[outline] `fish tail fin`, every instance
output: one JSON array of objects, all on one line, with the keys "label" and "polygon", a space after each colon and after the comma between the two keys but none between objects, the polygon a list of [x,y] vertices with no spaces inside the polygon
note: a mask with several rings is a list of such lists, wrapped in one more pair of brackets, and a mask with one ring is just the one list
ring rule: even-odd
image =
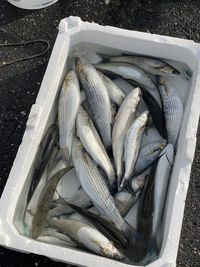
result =
[{"label": "fish tail fin", "polygon": [[148,250],[150,253],[151,254],[156,254],[157,256],[158,252],[158,245],[156,237],[151,237],[148,244]]},{"label": "fish tail fin", "polygon": [[112,183],[111,183],[109,188],[110,190],[111,195],[115,195],[116,194],[118,190],[117,181],[116,180]]},{"label": "fish tail fin", "polygon": [[128,242],[128,246],[126,252],[126,253],[127,258],[136,262],[140,262],[144,259],[147,254],[148,250],[148,245],[147,243],[141,234],[138,232],[125,221],[124,220],[124,224],[122,226],[122,230]]},{"label": "fish tail fin", "polygon": [[151,237],[148,243],[148,247],[147,249],[148,251],[145,257],[142,261],[141,263],[146,266],[148,264],[153,261],[155,261],[158,256],[158,246],[157,241],[155,237]]}]

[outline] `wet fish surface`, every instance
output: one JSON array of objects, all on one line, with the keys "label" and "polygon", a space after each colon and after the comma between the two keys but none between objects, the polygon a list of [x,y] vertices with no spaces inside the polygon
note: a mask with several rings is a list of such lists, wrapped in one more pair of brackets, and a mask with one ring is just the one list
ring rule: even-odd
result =
[{"label": "wet fish surface", "polygon": [[37,238],[41,233],[43,228],[45,225],[47,221],[48,212],[50,207],[50,204],[53,198],[54,192],[55,194],[56,187],[58,183],[65,173],[71,169],[70,167],[68,168],[64,168],[62,169],[53,176],[49,181],[46,186],[43,190],[40,197],[36,211],[35,215],[33,216],[32,229],[32,236],[33,238]]},{"label": "wet fish surface", "polygon": [[133,56],[126,56],[114,57],[110,57],[109,60],[111,62],[120,62],[132,64],[137,66],[147,72],[153,75],[177,75],[181,73],[175,68],[169,64],[165,62],[158,59],[149,57],[132,55]]},{"label": "wet fish surface", "polygon": [[143,188],[151,170],[151,167],[150,167],[141,173],[132,177],[129,181],[128,187],[128,191],[132,192],[133,193],[137,193],[140,189],[144,189]]},{"label": "wet fish surface", "polygon": [[77,129],[77,136],[80,138],[81,142],[86,150],[95,162],[98,165],[104,170],[107,175],[109,183],[111,188],[113,187],[116,181],[115,174],[115,172],[108,156],[103,144],[97,131],[93,123],[88,114],[84,109],[84,108],[80,106],[77,117],[76,121]]},{"label": "wet fish surface", "polygon": [[110,97],[111,101],[115,103],[119,106],[120,106],[123,101],[125,97],[125,93],[108,77],[102,73],[103,72],[98,71],[99,75],[100,75],[105,86],[107,90]]},{"label": "wet fish surface", "polygon": [[151,165],[153,164],[153,163],[158,157],[161,151],[164,147],[166,145],[166,141],[162,140],[160,141],[155,141],[148,144],[142,147],[139,152],[137,160],[135,165],[133,174],[135,175],[141,173]]},{"label": "wet fish surface", "polygon": [[125,173],[120,186],[122,189],[131,176],[136,162],[139,151],[140,145],[145,128],[148,118],[149,112],[145,111],[137,117],[127,132],[125,140],[125,151],[124,155],[125,165]]},{"label": "wet fish surface", "polygon": [[152,233],[153,231],[153,236],[156,236],[163,212],[164,205],[167,193],[167,191],[170,175],[174,160],[174,150],[172,145],[168,144],[161,152],[159,156],[159,160],[157,166],[155,177],[154,194],[154,202],[155,204],[154,209],[153,224],[153,228]]},{"label": "wet fish surface", "polygon": [[[166,197],[167,189],[169,181],[170,174],[173,163],[174,152],[172,144],[168,144],[161,152],[150,173],[144,188],[141,201],[140,201],[138,213],[138,230],[144,237],[144,238],[151,243],[153,239],[155,243],[156,241],[158,231],[158,227],[160,223]],[[157,245],[154,249],[158,250]]]},{"label": "wet fish surface", "polygon": [[58,206],[49,211],[49,218],[54,217],[60,216],[62,215],[66,215],[74,212],[69,206],[65,205],[65,201],[66,201],[73,204],[81,207],[82,208],[88,208],[92,206],[92,202],[86,192],[82,189],[78,190],[71,198],[67,199],[62,199],[64,200],[60,202],[62,203]]},{"label": "wet fish surface", "polygon": [[58,141],[58,128],[56,124],[52,124],[47,130],[39,146],[37,156],[36,154],[36,159],[35,168],[33,173],[31,182],[28,193],[27,200],[27,204],[28,204],[40,180],[46,166],[51,156],[53,150],[55,146]]},{"label": "wet fish surface", "polygon": [[[165,120],[164,112],[161,106],[161,103],[159,102],[158,101],[152,93],[148,91],[143,89],[142,94],[143,92],[142,97],[150,113],[152,119],[161,137],[165,139],[167,138],[167,131],[166,127]],[[160,102],[160,99],[159,100]]]},{"label": "wet fish surface", "polygon": [[82,222],[70,219],[60,220],[54,219],[50,219],[49,224],[53,227],[54,227],[63,233],[66,234],[73,240],[79,244],[98,254],[106,257],[115,259],[119,260],[123,259],[123,257],[116,247],[100,232],[96,229],[90,225],[83,223]]},{"label": "wet fish surface", "polygon": [[114,62],[115,63],[111,63],[99,64],[95,65],[96,68],[104,72],[106,72],[121,76],[122,77],[125,79],[129,79],[135,81],[146,88],[153,90],[155,89],[155,85],[154,83],[148,76],[144,71],[136,66],[131,65],[126,63],[122,63]]},{"label": "wet fish surface", "polygon": [[124,222],[123,218],[122,218],[113,198],[111,195],[105,180],[102,176],[97,167],[84,149],[81,143],[76,138],[73,144],[73,148],[72,152],[73,160],[77,175],[80,181],[82,187],[89,196],[95,206],[102,212],[109,217],[111,221],[114,222],[119,229],[121,228]]},{"label": "wet fish surface", "polygon": [[76,67],[78,75],[85,91],[88,103],[89,103],[94,120],[103,142],[106,148],[111,148],[111,105],[108,93],[106,88],[100,76],[95,68],[90,64],[86,61],[82,59],[78,59]]},{"label": "wet fish surface", "polygon": [[183,116],[183,106],[182,102],[180,98],[176,92],[176,89],[172,87],[172,86],[167,79],[160,76],[158,76],[157,79],[158,86],[162,100],[166,126],[167,130],[167,138],[168,143],[173,145],[175,147],[177,140],[177,139],[181,125]]},{"label": "wet fish surface", "polygon": [[60,147],[63,152],[64,157],[68,162],[71,155],[71,151],[74,134],[75,121],[79,106],[81,101],[81,97],[79,83],[78,78],[75,71],[72,71],[68,72],[65,78],[60,92],[59,101],[58,111],[59,131],[59,141]]},{"label": "wet fish surface", "polygon": [[124,142],[126,133],[128,129],[131,125],[135,118],[137,108],[140,100],[141,94],[141,90],[140,88],[136,88],[131,92],[129,93],[121,105],[119,110],[115,118],[112,135],[112,141],[113,155],[117,172],[118,182],[118,186],[119,184],[123,174],[123,167],[122,163],[124,148]]},{"label": "wet fish surface", "polygon": [[131,194],[125,191],[118,192],[114,198],[117,206],[120,212],[123,217],[126,216],[126,215],[136,202],[138,200],[141,193],[141,190],[138,190],[135,194]]}]

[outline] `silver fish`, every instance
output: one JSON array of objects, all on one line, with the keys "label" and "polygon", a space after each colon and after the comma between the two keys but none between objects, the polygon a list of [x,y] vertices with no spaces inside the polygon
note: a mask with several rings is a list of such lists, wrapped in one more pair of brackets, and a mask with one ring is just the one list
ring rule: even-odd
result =
[{"label": "silver fish", "polygon": [[89,63],[82,59],[78,59],[76,67],[78,75],[85,91],[88,103],[89,103],[90,107],[94,120],[103,142],[106,148],[111,148],[111,105],[109,97],[107,90],[104,85],[100,76],[95,68]]},{"label": "silver fish", "polygon": [[115,103],[119,106],[120,106],[123,101],[125,97],[125,95],[123,91],[108,77],[101,72],[99,70],[98,73],[99,73],[106,88],[110,97],[111,101]]},{"label": "silver fish", "polygon": [[49,218],[55,217],[63,215],[65,215],[75,212],[67,205],[65,205],[65,200],[68,202],[78,206],[82,208],[90,208],[88,207],[92,206],[92,202],[86,192],[82,189],[80,189],[70,198],[64,199],[63,202],[63,206],[62,204],[56,207],[49,211]]},{"label": "silver fish", "polygon": [[86,191],[93,203],[96,208],[110,219],[111,222],[113,222],[120,233],[123,233],[128,242],[129,245],[126,252],[128,257],[134,258],[135,261],[139,262],[143,256],[144,258],[144,250],[146,249],[146,245],[142,236],[124,220],[116,206],[114,199],[110,193],[106,182],[96,166],[87,153],[78,139],[74,139],[72,150],[72,156],[77,175],[81,184],[82,188]]},{"label": "silver fish", "polygon": [[175,147],[177,140],[177,139],[181,125],[183,116],[183,105],[181,100],[179,96],[176,91],[176,89],[172,87],[166,79],[162,77],[157,77],[158,86],[160,93],[163,105],[164,114],[165,116],[165,120],[167,131],[167,141]]},{"label": "silver fish", "polygon": [[74,132],[75,121],[81,99],[78,79],[76,74],[75,71],[70,71],[66,76],[62,86],[59,98],[58,112],[59,128],[59,134],[60,138],[59,139],[60,147],[63,152],[63,155],[66,160],[69,160],[71,153],[71,149],[73,140]]},{"label": "silver fish", "polygon": [[133,175],[139,174],[141,173],[152,164],[159,155],[161,151],[165,146],[166,145],[166,141],[155,141],[153,142],[148,144],[144,146],[140,149],[136,163],[133,171]]},{"label": "silver fish", "polygon": [[58,147],[59,146],[55,146],[53,150],[50,158],[48,162],[47,169],[48,179],[50,178],[50,174],[51,172],[56,166],[62,158],[61,152],[60,151]]},{"label": "silver fish", "polygon": [[136,66],[135,66],[125,63],[114,62],[112,63],[98,64],[94,66],[98,69],[107,72],[121,76],[126,79],[129,79],[135,81],[146,88],[154,90],[155,89],[156,89],[154,82],[152,81],[144,71]]},{"label": "silver fish", "polygon": [[84,149],[82,145],[78,139],[74,139],[72,150],[72,156],[76,172],[82,187],[88,195],[92,201],[95,206],[113,222],[114,222],[117,227],[121,229],[124,223],[124,221],[119,211],[116,206],[115,202],[109,191],[107,184],[104,178],[99,171],[97,167]]},{"label": "silver fish", "polygon": [[63,233],[67,235],[73,240],[79,244],[87,248],[91,251],[103,256],[119,260],[123,259],[122,255],[121,254],[118,250],[103,234],[93,227],[92,226],[82,222],[76,220],[68,219],[62,220],[52,219],[48,222],[51,226],[56,228]]},{"label": "silver fish", "polygon": [[38,152],[36,156],[35,163],[35,167],[33,172],[32,177],[31,183],[28,191],[27,200],[27,205],[28,205],[35,191],[35,190],[39,183],[50,158],[56,144],[57,144],[58,140],[58,128],[56,124],[52,124],[47,130],[43,137],[41,142],[38,148]]},{"label": "silver fish", "polygon": [[85,216],[84,216],[77,212],[74,212],[74,213],[68,216],[69,217],[65,219],[70,219],[81,222],[96,228],[95,225],[95,223],[91,220]]},{"label": "silver fish", "polygon": [[130,191],[135,193],[139,190],[143,188],[145,184],[145,182],[150,172],[151,168],[151,167],[148,168],[140,174],[139,174],[135,176],[134,175],[130,182],[129,189]]},{"label": "silver fish", "polygon": [[77,247],[77,243],[76,243],[70,238],[68,236],[58,232],[56,229],[52,228],[45,228],[42,232],[40,236],[41,237],[55,237],[64,242],[65,242],[66,245],[73,247]]},{"label": "silver fish", "polygon": [[54,194],[58,183],[65,173],[71,169],[69,168],[63,168],[54,175],[49,181],[41,193],[36,210],[36,212],[33,217],[32,228],[32,236],[33,238],[37,238],[41,233],[43,229],[43,228],[47,222],[47,219],[50,206]]},{"label": "silver fish", "polygon": [[148,120],[149,111],[144,112],[138,116],[129,129],[126,135],[125,142],[125,151],[124,155],[125,165],[125,173],[120,186],[122,188],[124,188],[124,186],[131,176],[136,162],[139,151],[140,146],[145,127]]},{"label": "silver fish", "polygon": [[173,146],[169,143],[161,152],[158,159],[154,164],[151,169],[151,171],[145,184],[139,205],[138,212],[138,225],[137,227],[139,232],[143,235],[145,239],[149,244],[153,245],[152,249],[157,251],[157,245],[155,245],[157,237],[159,225],[160,225],[167,193],[167,191],[171,170],[173,164],[174,154]]},{"label": "silver fish", "polygon": [[112,187],[116,181],[115,177],[115,173],[112,165],[106,151],[98,133],[93,123],[88,114],[84,109],[82,106],[80,106],[77,117],[76,121],[77,131],[77,136],[80,138],[81,142],[86,150],[95,162],[98,165],[104,170],[107,175],[110,186]]},{"label": "silver fish", "polygon": [[172,145],[168,144],[161,152],[159,157],[160,157],[158,162],[156,171],[155,175],[154,196],[154,210],[153,217],[152,232],[154,237],[157,233],[159,224],[160,223],[163,212],[164,205],[167,193],[167,190],[170,177],[171,170],[173,165],[174,157],[174,150]]},{"label": "silver fish", "polygon": [[96,68],[104,72],[108,72],[112,74],[118,75],[126,79],[130,80],[131,83],[134,83],[134,86],[138,86],[150,93],[155,99],[158,103],[160,107],[161,106],[161,102],[159,93],[153,80],[141,69],[136,66],[125,63],[113,62],[111,63],[99,64],[95,65]]},{"label": "silver fish", "polygon": [[134,55],[132,56],[127,56],[113,57],[109,58],[109,61],[112,62],[122,62],[131,64],[135,65],[139,67],[148,73],[155,75],[176,75],[180,74],[180,72],[172,66],[169,64],[165,62],[154,58],[142,56],[138,56]]},{"label": "silver fish", "polygon": [[113,127],[112,138],[112,144],[114,160],[117,172],[118,182],[118,186],[122,175],[123,170],[122,162],[124,146],[124,142],[126,133],[128,129],[134,120],[137,108],[140,100],[141,94],[141,90],[140,88],[136,88],[131,92],[129,93],[121,105],[116,116],[115,117],[115,122]]}]

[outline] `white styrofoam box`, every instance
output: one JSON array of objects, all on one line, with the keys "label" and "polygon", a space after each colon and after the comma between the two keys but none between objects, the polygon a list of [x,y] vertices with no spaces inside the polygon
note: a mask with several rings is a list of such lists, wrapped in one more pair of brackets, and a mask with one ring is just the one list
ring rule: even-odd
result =
[{"label": "white styrofoam box", "polygon": [[34,161],[38,146],[44,133],[48,127],[55,119],[55,110],[57,107],[57,97],[61,83],[69,65],[68,56],[72,55],[75,48],[81,52],[86,46],[91,51],[95,51],[103,53],[133,53],[142,54],[155,57],[162,58],[181,69],[183,74],[188,69],[193,72],[192,78],[188,81],[182,78],[178,79],[175,84],[184,104],[184,116],[178,142],[178,146],[170,182],[164,214],[163,239],[161,251],[158,259],[147,266],[152,267],[171,267],[176,265],[176,260],[184,209],[185,202],[195,148],[200,106],[200,76],[199,72],[200,60],[200,46],[192,41],[132,31],[106,26],[101,26],[94,23],[82,22],[80,18],[76,17],[69,17],[61,21],[57,38],[37,99],[31,110],[24,135],[6,185],[0,201],[0,245],[16,250],[28,253],[33,253],[43,255],[58,261],[84,266],[103,266],[112,267],[130,266],[126,264],[75,249],[63,247],[36,241],[19,234],[14,222],[19,222],[25,209],[25,202],[27,190],[30,183],[32,173],[34,166]]}]

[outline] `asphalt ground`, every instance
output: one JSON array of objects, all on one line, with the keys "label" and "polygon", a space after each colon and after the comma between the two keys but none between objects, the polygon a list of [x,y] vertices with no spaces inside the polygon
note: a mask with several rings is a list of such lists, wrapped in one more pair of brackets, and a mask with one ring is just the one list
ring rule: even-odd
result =
[{"label": "asphalt ground", "polygon": [[[49,41],[52,49],[57,34],[58,24],[61,19],[70,15],[79,16],[85,21],[94,21],[103,25],[111,25],[128,29],[154,33],[190,39],[200,43],[200,1],[157,0],[153,1],[121,0],[111,0],[110,4],[106,6],[105,1],[97,0],[61,0],[52,6],[45,9],[34,11],[29,11],[16,8],[4,0],[1,0],[0,9],[0,43],[27,41],[37,39],[45,39]],[[0,196],[3,190],[19,146],[22,140],[23,135],[27,119],[32,105],[35,101],[48,61],[50,52],[43,57],[5,67],[0,69]],[[186,203],[182,230],[177,261],[177,267],[200,267],[200,182],[199,178],[200,174],[200,132],[198,130],[196,151],[194,160]],[[67,266],[53,261],[41,256],[24,254],[12,251],[4,248],[0,248],[0,267],[37,266]],[[29,47],[25,49],[16,48],[0,49],[0,62],[33,53]],[[40,51],[41,47],[34,46],[34,52]]]}]

